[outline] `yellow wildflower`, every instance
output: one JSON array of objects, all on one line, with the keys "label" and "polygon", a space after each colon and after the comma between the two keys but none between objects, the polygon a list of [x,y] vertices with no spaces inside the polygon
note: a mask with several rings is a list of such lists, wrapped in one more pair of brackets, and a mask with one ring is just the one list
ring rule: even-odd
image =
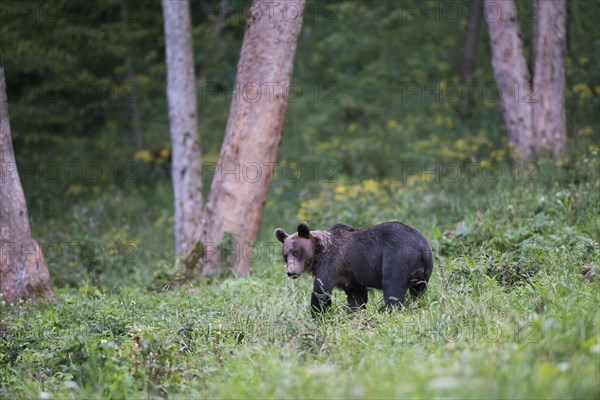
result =
[{"label": "yellow wildflower", "polygon": [[592,91],[588,84],[584,82],[582,82],[574,85],[572,89],[573,92],[579,94],[580,101],[582,102],[586,100],[592,96]]},{"label": "yellow wildflower", "polygon": [[356,184],[349,187],[349,189],[348,194],[351,199],[356,199],[358,196],[360,192],[361,186],[358,184]]},{"label": "yellow wildflower", "polygon": [[67,193],[70,194],[78,194],[82,193],[84,188],[83,187],[82,185],[75,184],[68,186]]},{"label": "yellow wildflower", "polygon": [[356,123],[352,123],[348,125],[347,130],[348,133],[353,133],[358,130],[358,124]]},{"label": "yellow wildflower", "polygon": [[345,186],[340,184],[335,189],[335,196],[334,196],[336,201],[341,201],[345,200],[346,187]]},{"label": "yellow wildflower", "polygon": [[494,160],[499,161],[501,161],[505,158],[505,154],[507,152],[503,149],[497,149],[499,150],[494,150],[491,152],[491,156]]},{"label": "yellow wildflower", "polygon": [[378,194],[379,190],[379,185],[377,181],[370,179],[362,181],[363,189],[366,193]]},{"label": "yellow wildflower", "polygon": [[162,225],[165,219],[165,216],[163,215],[156,220],[154,224],[155,227],[158,228]]},{"label": "yellow wildflower", "polygon": [[164,148],[160,150],[160,157],[164,159],[167,159],[169,157],[170,153],[170,148]]},{"label": "yellow wildflower", "polygon": [[134,153],[134,159],[137,160],[139,160],[148,163],[152,160],[152,156],[149,150],[142,150]]}]

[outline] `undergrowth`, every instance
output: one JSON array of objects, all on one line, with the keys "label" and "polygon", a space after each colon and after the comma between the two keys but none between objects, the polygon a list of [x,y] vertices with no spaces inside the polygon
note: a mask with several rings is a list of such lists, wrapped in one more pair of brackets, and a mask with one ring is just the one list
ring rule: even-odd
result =
[{"label": "undergrowth", "polygon": [[424,181],[407,188],[387,186],[382,182],[339,182],[320,191],[313,209],[301,208],[319,229],[334,221],[330,214],[358,204],[350,189],[379,199],[378,210],[354,207],[351,222],[375,223],[395,216],[421,229],[433,244],[436,266],[426,294],[409,299],[401,312],[380,312],[383,300],[380,292],[372,290],[367,310],[353,314],[346,308],[343,293],[335,293],[333,309],[321,318],[312,319],[307,309],[311,283],[308,278],[293,281],[286,278],[278,246],[264,240],[257,245],[265,253],[254,262],[252,278],[197,281],[172,286],[177,270],[159,237],[168,234],[168,216],[159,205],[144,211],[147,223],[124,220],[144,204],[135,194],[130,200],[113,194],[77,207],[73,217],[49,221],[56,229],[40,241],[44,245],[57,236],[93,231],[84,237],[115,251],[114,240],[136,241],[136,262],[128,263],[120,256],[93,263],[81,252],[75,252],[70,264],[50,263],[59,301],[34,305],[27,302],[0,308],[0,398],[111,398],[172,397],[176,398],[239,397],[388,398],[408,397],[515,398],[597,398],[599,392],[600,331],[599,230],[599,184],[596,157],[571,167],[548,167],[535,183],[508,181],[461,184]]}]

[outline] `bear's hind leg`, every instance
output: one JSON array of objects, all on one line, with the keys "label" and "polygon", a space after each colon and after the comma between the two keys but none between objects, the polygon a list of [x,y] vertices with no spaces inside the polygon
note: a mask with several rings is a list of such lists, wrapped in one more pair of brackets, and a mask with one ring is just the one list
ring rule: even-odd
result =
[{"label": "bear's hind leg", "polygon": [[366,308],[366,304],[368,301],[368,291],[366,287],[356,286],[351,286],[345,290],[347,295],[348,305],[353,311]]},{"label": "bear's hind leg", "polygon": [[408,289],[408,285],[403,282],[399,282],[384,282],[382,288],[386,307],[388,310],[395,309],[401,309]]},{"label": "bear's hind leg", "polygon": [[411,293],[415,296],[416,296],[424,292],[427,288],[427,282],[422,280],[418,280],[418,281],[413,280],[410,289]]},{"label": "bear's hind leg", "polygon": [[382,288],[386,307],[388,310],[395,309],[401,309],[403,303],[405,299],[406,294],[410,287],[410,274],[407,270],[406,265],[399,265],[398,257],[390,256],[384,256],[382,270]]}]

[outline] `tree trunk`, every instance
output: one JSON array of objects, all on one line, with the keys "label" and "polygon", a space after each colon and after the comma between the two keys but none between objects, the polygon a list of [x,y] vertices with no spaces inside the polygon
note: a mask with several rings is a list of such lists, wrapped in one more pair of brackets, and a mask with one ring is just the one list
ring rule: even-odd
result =
[{"label": "tree trunk", "polygon": [[24,195],[19,178],[12,144],[7,101],[4,68],[0,59],[0,164],[1,168],[0,213],[0,293],[2,297],[0,305],[3,300],[7,305],[16,303],[20,299],[38,299],[42,298],[55,299],[49,274],[43,254],[37,242],[32,238]]},{"label": "tree trunk", "polygon": [[489,29],[492,54],[492,63],[495,79],[501,96],[500,100],[503,114],[507,127],[509,139],[517,155],[526,159],[531,157],[535,142],[532,113],[530,76],[525,58],[517,12],[517,8],[513,0],[486,0],[485,14]]},{"label": "tree trunk", "polygon": [[[469,15],[466,29],[463,50],[459,70],[459,83],[463,85],[472,83],[474,69],[476,64],[477,49],[483,6],[483,0],[473,0],[470,6]],[[474,100],[473,96],[468,96],[466,104],[466,108],[464,113],[467,118],[471,117]]]},{"label": "tree trunk", "polygon": [[[251,10],[252,14],[246,29],[237,70],[235,87],[223,145],[198,234],[199,240],[204,244],[203,275],[212,276],[219,272],[217,266],[233,264],[233,273],[237,276],[249,276],[252,246],[257,236],[264,205],[280,146],[287,103],[287,91],[292,73],[297,40],[301,29],[304,1],[288,0],[272,3],[254,0]],[[216,248],[225,239],[230,239],[230,249]]]},{"label": "tree trunk", "polygon": [[533,80],[535,95],[535,101],[533,105],[533,112],[536,142],[536,152],[540,155],[550,155],[557,159],[565,155],[566,147],[566,120],[564,99],[565,77],[565,69],[564,62],[566,47],[566,0],[547,1],[535,0],[535,7],[537,14],[534,36],[534,71]]},{"label": "tree trunk", "polygon": [[203,199],[201,173],[201,154],[197,118],[197,105],[192,43],[191,26],[188,0],[162,0],[165,36],[167,71],[167,91],[172,151],[172,175],[175,204],[175,234],[177,255],[190,251],[194,233],[200,223]]},{"label": "tree trunk", "polygon": [[534,79],[530,83],[530,75],[527,69],[516,11],[516,6],[513,0],[486,0],[486,18],[488,22],[492,52],[492,63],[497,84],[502,93],[501,100],[502,110],[509,134],[509,139],[513,146],[517,156],[527,159],[549,155],[557,159],[565,155],[566,149],[566,119],[564,101],[565,73],[564,60],[566,48],[566,17],[567,9],[566,0],[535,0],[534,5],[536,16],[533,27],[534,39],[532,62]]}]

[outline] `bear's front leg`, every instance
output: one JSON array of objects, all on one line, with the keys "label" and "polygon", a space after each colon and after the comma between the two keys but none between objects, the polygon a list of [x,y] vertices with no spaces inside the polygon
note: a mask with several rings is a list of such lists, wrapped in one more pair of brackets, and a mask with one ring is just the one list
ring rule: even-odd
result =
[{"label": "bear's front leg", "polygon": [[314,282],[313,292],[311,298],[311,313],[313,316],[326,311],[330,307],[332,302],[331,298],[332,286],[318,278],[316,278]]}]

